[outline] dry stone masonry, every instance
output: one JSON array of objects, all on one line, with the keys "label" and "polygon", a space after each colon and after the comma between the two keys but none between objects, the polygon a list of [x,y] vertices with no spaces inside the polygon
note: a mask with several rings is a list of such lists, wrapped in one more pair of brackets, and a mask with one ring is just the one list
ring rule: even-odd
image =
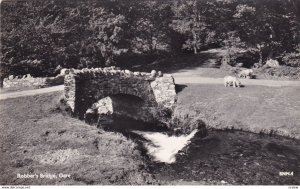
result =
[{"label": "dry stone masonry", "polygon": [[11,75],[3,80],[3,88],[18,87],[28,87],[32,86],[34,87],[38,87],[44,84],[46,80],[46,78],[35,78],[33,77],[29,74],[19,77]]},{"label": "dry stone masonry", "polygon": [[87,111],[94,104],[100,100],[111,95],[123,94],[136,96],[143,100],[149,107],[158,107],[170,110],[172,110],[176,101],[176,96],[174,78],[168,74],[157,73],[155,70],[150,73],[140,72],[132,72],[128,70],[121,70],[114,67],[101,68],[76,70],[72,69],[66,70],[66,74],[64,82],[65,88],[65,96],[67,105],[71,108],[73,114],[83,119]]},{"label": "dry stone masonry", "polygon": [[3,88],[20,87],[32,87],[36,88],[47,87],[51,86],[60,85],[64,83],[64,77],[63,75],[59,75],[55,77],[33,77],[29,74],[22,76],[15,76],[11,75],[3,80]]}]

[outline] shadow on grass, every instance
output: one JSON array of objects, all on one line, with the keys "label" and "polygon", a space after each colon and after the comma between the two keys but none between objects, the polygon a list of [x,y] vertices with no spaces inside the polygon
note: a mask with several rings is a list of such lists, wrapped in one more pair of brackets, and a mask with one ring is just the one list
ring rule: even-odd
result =
[{"label": "shadow on grass", "polygon": [[251,79],[257,79],[257,75],[253,75],[252,74]]},{"label": "shadow on grass", "polygon": [[175,84],[175,89],[176,93],[178,93],[182,91],[183,89],[187,87],[187,85],[185,85]]}]

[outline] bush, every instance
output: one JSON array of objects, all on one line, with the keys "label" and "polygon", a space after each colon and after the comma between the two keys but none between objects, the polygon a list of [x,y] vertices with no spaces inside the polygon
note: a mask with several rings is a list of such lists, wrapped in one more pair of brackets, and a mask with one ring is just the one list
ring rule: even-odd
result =
[{"label": "bush", "polygon": [[300,67],[292,67],[283,65],[277,68],[271,67],[264,67],[260,68],[260,72],[265,74],[265,76],[269,79],[279,79],[277,78],[286,79],[293,79],[297,80],[300,79]]},{"label": "bush", "polygon": [[64,75],[59,75],[55,77],[51,77],[47,78],[46,79],[45,85],[48,86],[53,86],[60,85],[64,84]]},{"label": "bush", "polygon": [[236,50],[236,51],[231,52],[229,61],[228,62],[229,65],[234,66],[242,65],[242,67],[250,68],[258,61],[258,57],[259,58],[257,53],[251,49],[247,49],[247,50],[240,49],[240,51]]},{"label": "bush", "polygon": [[285,54],[282,58],[282,64],[293,67],[300,67],[300,51],[296,52],[294,52]]},{"label": "bush", "polygon": [[171,121],[170,126],[173,131],[175,131],[175,134],[188,134],[192,132],[193,130],[198,129],[198,132],[202,137],[207,135],[207,131],[206,124],[200,119],[196,116],[189,116],[189,114],[187,114],[183,116],[173,116],[172,120]]}]

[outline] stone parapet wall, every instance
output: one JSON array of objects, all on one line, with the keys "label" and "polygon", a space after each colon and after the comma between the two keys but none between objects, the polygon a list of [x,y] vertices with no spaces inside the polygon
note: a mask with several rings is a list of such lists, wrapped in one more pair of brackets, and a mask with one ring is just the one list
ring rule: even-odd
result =
[{"label": "stone parapet wall", "polygon": [[33,77],[29,74],[19,77],[17,76],[15,77],[12,75],[7,78],[6,77],[3,81],[3,88],[20,87],[32,87],[36,88],[47,87],[51,86],[60,85],[64,83],[64,77],[65,76],[61,75],[54,77]]},{"label": "stone parapet wall", "polygon": [[11,75],[3,80],[3,88],[18,87],[37,87],[37,88],[41,86],[46,82],[46,78],[35,78],[33,77],[29,74],[28,74],[21,77],[15,77],[12,75]]},{"label": "stone parapet wall", "polygon": [[155,78],[155,80],[150,83],[150,85],[154,93],[155,99],[157,103],[164,106],[165,107],[169,108],[173,106],[175,102],[176,98],[176,96],[175,85],[173,77],[169,75],[165,75],[164,77],[159,77]]},{"label": "stone parapet wall", "polygon": [[175,83],[173,77],[167,74],[163,75],[155,72],[148,73],[144,72],[132,72],[128,70],[121,70],[114,67],[108,67],[104,68],[89,69],[75,70],[67,70],[64,82],[65,86],[65,96],[67,105],[71,108],[75,116],[83,117],[87,109],[91,107],[97,101],[108,96],[118,94],[124,94],[136,96],[142,99],[150,107],[155,107],[159,106],[168,109],[172,109],[176,101]]}]

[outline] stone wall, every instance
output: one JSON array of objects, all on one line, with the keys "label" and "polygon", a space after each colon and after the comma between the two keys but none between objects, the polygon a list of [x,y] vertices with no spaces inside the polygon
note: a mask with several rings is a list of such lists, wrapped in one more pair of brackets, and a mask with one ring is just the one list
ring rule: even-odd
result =
[{"label": "stone wall", "polygon": [[38,78],[33,77],[29,74],[19,77],[17,76],[15,77],[12,75],[7,78],[6,77],[3,81],[3,88],[20,87],[32,87],[36,88],[47,87],[51,86],[60,85],[64,83],[64,75],[59,75],[55,77],[36,77]]},{"label": "stone wall", "polygon": [[121,70],[114,67],[108,67],[104,68],[89,69],[75,70],[67,70],[64,82],[65,86],[65,96],[67,105],[71,108],[74,115],[83,118],[88,108],[90,108],[93,104],[101,99],[111,95],[122,94],[132,95],[140,98],[150,107],[161,107],[167,109],[172,109],[176,101],[175,83],[173,77],[167,74],[163,75],[155,72],[150,73],[140,72],[132,72],[128,70]]}]

